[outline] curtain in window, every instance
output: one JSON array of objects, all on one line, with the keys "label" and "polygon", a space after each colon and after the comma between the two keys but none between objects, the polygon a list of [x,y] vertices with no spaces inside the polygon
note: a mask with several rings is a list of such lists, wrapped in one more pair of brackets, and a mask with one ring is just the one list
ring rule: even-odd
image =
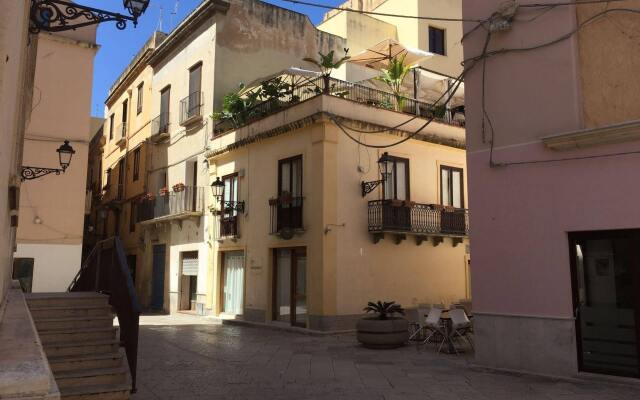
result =
[{"label": "curtain in window", "polygon": [[225,299],[224,306],[224,313],[240,315],[243,314],[244,277],[244,254],[241,252],[229,252],[225,253],[225,272],[224,295]]}]

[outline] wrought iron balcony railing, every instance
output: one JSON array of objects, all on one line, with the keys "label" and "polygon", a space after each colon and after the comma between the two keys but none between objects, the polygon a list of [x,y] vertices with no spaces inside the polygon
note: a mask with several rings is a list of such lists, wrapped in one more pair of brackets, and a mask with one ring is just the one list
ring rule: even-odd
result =
[{"label": "wrought iron balcony railing", "polygon": [[203,99],[202,92],[194,92],[180,101],[180,125],[187,125],[198,120],[202,120],[202,111],[203,105],[202,101]]},{"label": "wrought iron balcony railing", "polygon": [[117,125],[114,133],[114,137],[116,144],[120,144],[123,143],[127,136],[127,122],[123,121],[121,124]]},{"label": "wrought iron balcony railing", "polygon": [[399,103],[392,93],[359,84],[332,78],[319,77],[307,81],[303,84],[292,87],[287,94],[277,99],[268,99],[230,118],[219,121],[214,127],[213,137],[215,137],[248,124],[306,100],[323,94],[353,101],[373,107],[390,110],[425,118],[431,118],[439,122],[457,126],[464,126],[462,122],[453,121],[445,110],[432,104],[415,99],[405,97]]},{"label": "wrought iron balcony railing", "polygon": [[455,208],[434,204],[422,204],[411,202],[392,200],[374,200],[368,202],[368,230],[372,233],[407,233],[421,235],[466,236],[468,232],[468,213],[466,209]]},{"label": "wrought iron balcony railing", "polygon": [[154,118],[151,122],[151,135],[153,136],[167,134],[169,133],[170,117],[169,112],[164,112]]},{"label": "wrought iron balcony railing", "polygon": [[289,238],[290,233],[304,230],[303,221],[303,197],[280,196],[279,198],[269,199],[269,205],[271,210],[270,215],[270,234],[277,234]]},{"label": "wrought iron balcony railing", "polygon": [[244,212],[244,202],[228,201],[224,201],[222,205],[222,210],[214,211],[214,215],[217,219],[214,231],[214,239],[235,238],[239,237],[239,232],[238,225],[239,215]]},{"label": "wrought iron balcony railing", "polygon": [[155,196],[147,195],[139,203],[137,209],[137,221],[141,222],[164,217],[181,215],[187,213],[203,213],[205,206],[205,187],[193,187],[187,186],[180,192],[169,191],[162,195]]}]

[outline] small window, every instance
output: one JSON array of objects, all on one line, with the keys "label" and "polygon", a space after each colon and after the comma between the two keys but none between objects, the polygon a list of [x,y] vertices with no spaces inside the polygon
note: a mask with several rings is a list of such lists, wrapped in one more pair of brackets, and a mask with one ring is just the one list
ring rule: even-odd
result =
[{"label": "small window", "polygon": [[111,172],[112,172],[111,168],[108,168],[106,171],[106,186],[108,187],[110,185],[111,181]]},{"label": "small window", "polygon": [[410,200],[409,173],[409,160],[405,158],[393,157],[389,156],[390,160],[387,164],[387,170],[390,175],[386,179],[383,188],[383,195],[384,199]]},{"label": "small window", "polygon": [[434,54],[445,55],[445,30],[429,26],[429,51]]},{"label": "small window", "polygon": [[143,109],[143,96],[144,82],[143,82],[138,85],[137,90],[137,114],[141,113]]},{"label": "small window", "polygon": [[113,140],[114,124],[115,115],[113,114],[111,114],[109,118],[109,140]]},{"label": "small window", "polygon": [[[235,205],[238,201],[238,174],[233,174],[223,177],[222,182],[224,183],[223,196],[224,206],[231,205]],[[231,212],[233,216],[237,215],[237,211],[235,210]]]},{"label": "small window", "polygon": [[124,125],[127,122],[128,118],[128,99],[125,99],[122,104],[122,121]]},{"label": "small window", "polygon": [[447,206],[452,206],[458,208],[464,208],[464,194],[463,171],[464,169],[446,166],[441,166],[440,170],[441,172],[441,179],[440,186],[441,184],[440,196],[441,204]]},{"label": "small window", "polygon": [[139,147],[134,150],[133,172],[133,180],[134,182],[138,180],[139,179],[140,165],[140,155],[141,151],[140,147]]}]

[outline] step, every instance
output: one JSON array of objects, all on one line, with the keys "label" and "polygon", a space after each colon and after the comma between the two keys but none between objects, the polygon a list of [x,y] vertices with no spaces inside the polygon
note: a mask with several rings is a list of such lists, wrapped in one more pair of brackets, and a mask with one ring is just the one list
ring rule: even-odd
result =
[{"label": "step", "polygon": [[75,343],[96,341],[103,340],[112,340],[116,338],[116,332],[118,328],[113,326],[105,328],[88,328],[80,329],[62,330],[38,331],[42,343],[46,348],[49,343],[56,343],[75,342]]},{"label": "step", "polygon": [[29,307],[36,307],[40,308],[45,307],[56,307],[65,306],[69,307],[90,306],[104,306],[108,305],[108,296],[100,293],[92,292],[63,292],[61,293],[35,293],[25,294],[25,298]]},{"label": "step", "polygon": [[102,354],[107,353],[117,353],[119,346],[119,342],[115,340],[102,340],[100,341],[94,341],[75,343],[76,342],[56,343],[48,343],[44,345],[45,351],[47,357],[57,357],[77,355]]},{"label": "step", "polygon": [[109,385],[119,384],[128,382],[128,369],[123,366],[113,368],[91,369],[72,371],[65,371],[53,374],[57,384],[60,389],[72,387]]},{"label": "step", "polygon": [[72,387],[60,389],[61,395],[61,399],[70,400],[129,400],[131,385],[127,383],[125,384],[90,386]]},{"label": "step", "polygon": [[65,306],[49,307],[29,307],[32,316],[35,321],[37,321],[42,318],[48,319],[49,318],[57,318],[91,316],[113,316],[111,306],[99,305],[101,306],[84,306],[81,308]]},{"label": "step", "polygon": [[52,318],[45,318],[41,317],[34,320],[37,330],[41,333],[53,330],[63,330],[99,328],[107,328],[113,326],[113,317],[108,315],[106,316],[86,316],[74,317]]},{"label": "step", "polygon": [[55,373],[66,371],[72,371],[89,369],[112,368],[123,366],[125,363],[123,356],[119,351],[115,353],[93,354],[56,357],[49,357],[48,359],[51,370]]}]

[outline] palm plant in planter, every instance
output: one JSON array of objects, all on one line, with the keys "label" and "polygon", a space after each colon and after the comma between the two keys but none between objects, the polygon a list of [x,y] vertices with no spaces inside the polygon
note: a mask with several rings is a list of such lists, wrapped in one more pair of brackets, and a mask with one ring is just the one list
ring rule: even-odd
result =
[{"label": "palm plant in planter", "polygon": [[332,50],[326,54],[319,52],[319,58],[315,59],[307,57],[302,60],[313,64],[320,69],[322,75],[324,87],[323,89],[324,93],[329,93],[330,89],[330,76],[333,70],[339,68],[352,57],[348,56],[349,48],[344,48],[345,55],[341,58],[335,60],[335,51]]},{"label": "palm plant in planter", "polygon": [[396,111],[402,111],[404,104],[407,99],[403,92],[402,86],[405,79],[411,69],[411,66],[404,64],[406,55],[399,58],[395,57],[390,60],[388,68],[381,70],[382,74],[383,75],[373,78],[387,85],[392,92],[396,103],[393,105]]},{"label": "palm plant in planter", "polygon": [[366,347],[373,348],[396,348],[402,346],[408,341],[409,335],[409,326],[408,321],[404,318],[405,312],[401,306],[393,301],[389,302],[376,301],[378,302],[370,302],[363,310],[364,312],[377,314],[374,316],[365,317],[358,321],[356,326],[357,330],[357,340]]}]

